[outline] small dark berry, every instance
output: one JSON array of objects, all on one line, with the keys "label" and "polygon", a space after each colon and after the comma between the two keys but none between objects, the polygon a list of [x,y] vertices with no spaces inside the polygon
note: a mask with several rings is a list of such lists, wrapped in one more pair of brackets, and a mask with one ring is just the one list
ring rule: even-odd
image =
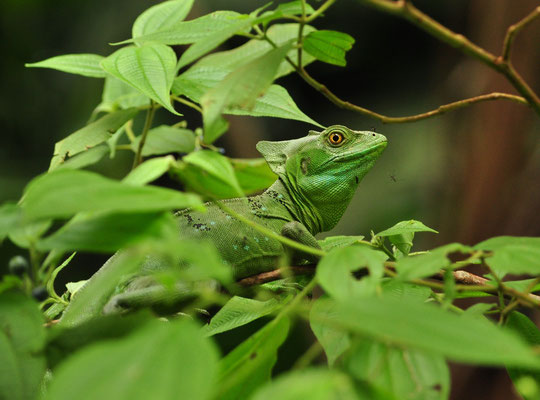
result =
[{"label": "small dark berry", "polygon": [[227,153],[226,152],[225,148],[219,148],[217,149],[219,153],[223,155],[223,154]]},{"label": "small dark berry", "polygon": [[48,297],[48,293],[46,288],[42,286],[38,287],[37,287],[32,290],[32,296],[38,301],[43,301],[47,299]]},{"label": "small dark berry", "polygon": [[29,266],[28,261],[22,256],[18,255],[11,258],[8,265],[10,273],[15,274],[13,275],[21,276],[28,272]]}]

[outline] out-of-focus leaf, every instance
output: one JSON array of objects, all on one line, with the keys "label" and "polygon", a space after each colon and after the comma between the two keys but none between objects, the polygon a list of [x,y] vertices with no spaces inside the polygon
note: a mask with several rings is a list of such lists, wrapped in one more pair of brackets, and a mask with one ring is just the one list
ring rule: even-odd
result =
[{"label": "out-of-focus leaf", "polygon": [[304,399],[317,400],[337,399],[344,400],[379,400],[372,397],[366,397],[359,395],[351,378],[343,372],[321,368],[317,369],[312,369],[314,368],[300,371],[294,371],[287,374],[281,375],[275,380],[263,386],[256,392],[252,398],[254,400],[275,400],[273,399],[288,400]]},{"label": "out-of-focus leaf", "polygon": [[111,75],[106,76],[102,96],[102,101],[95,109],[94,113],[101,112],[111,112],[116,111],[119,109],[126,109],[134,107],[141,107],[150,103],[150,98],[137,89],[125,83],[121,80]]},{"label": "out-of-focus leaf", "polygon": [[[323,289],[332,297],[339,299],[359,298],[373,293],[376,286],[383,274],[383,264],[387,257],[384,253],[375,250],[365,245],[355,245],[335,249],[331,251],[321,259],[317,267],[316,278]],[[351,273],[363,267],[367,267],[371,276],[367,277],[357,281]]]},{"label": "out-of-focus leaf", "polygon": [[7,203],[0,205],[0,244],[10,231],[11,231],[17,228],[23,219],[22,211],[16,204]]},{"label": "out-of-focus leaf", "polygon": [[277,359],[277,350],[284,341],[287,336],[289,325],[289,320],[285,318],[278,320],[273,320],[238,346],[220,361],[220,368],[218,392],[215,397],[224,400],[246,398],[264,383],[270,379],[272,369]]},{"label": "out-of-focus leaf", "polygon": [[184,19],[192,8],[193,0],[171,0],[152,6],[139,15],[133,24],[132,33],[133,38],[135,38],[172,28]]},{"label": "out-of-focus leaf", "polygon": [[130,46],[119,49],[101,62],[102,69],[131,86],[161,105],[174,114],[179,115],[174,109],[170,101],[170,91],[176,71],[176,53],[168,46],[157,43],[145,44],[139,47]]},{"label": "out-of-focus leaf", "polygon": [[112,393],[117,400],[128,399],[133,400],[155,398],[159,399],[180,398],[198,400],[210,399],[217,371],[218,351],[211,341],[202,337],[198,328],[192,321],[183,319],[169,322],[153,321],[146,324],[127,337],[122,339],[96,343],[86,347],[70,357],[57,368],[48,389],[46,399],[54,400],[111,398]]},{"label": "out-of-focus leaf", "polygon": [[157,213],[131,213],[127,214],[115,213],[80,215],[76,217],[53,234],[39,241],[37,247],[41,250],[50,250],[54,249],[65,251],[79,250],[110,253],[122,248],[147,240],[164,240],[174,237],[177,233],[177,225],[171,213]]},{"label": "out-of-focus leaf", "polygon": [[117,130],[136,115],[138,111],[133,108],[122,110],[108,114],[96,121],[78,130],[55,144],[54,153],[50,164],[49,171],[54,170],[68,158],[87,150],[106,141]]},{"label": "out-of-focus leaf", "polygon": [[[299,0],[296,0],[285,3],[279,4],[275,11],[280,12],[285,15],[302,15],[302,2]],[[304,9],[306,15],[310,15],[315,11],[310,5],[306,3]]]},{"label": "out-of-focus leaf", "polygon": [[464,253],[466,254],[471,252],[471,248],[458,243],[453,243],[433,249],[427,253],[402,258],[397,261],[396,268],[399,279],[407,280],[426,277],[434,274],[450,266],[452,262],[448,256],[454,253]]},{"label": "out-of-focus leaf", "polygon": [[28,248],[34,243],[51,227],[52,221],[48,220],[40,221],[29,221],[27,222],[23,220],[21,224],[16,229],[12,230],[9,234],[9,239],[18,246],[24,248]]},{"label": "out-of-focus leaf", "polygon": [[474,246],[475,249],[486,250],[493,251],[493,255],[485,259],[486,263],[495,270],[496,273],[504,274],[508,273],[515,274],[523,274],[540,275],[540,237],[520,237],[502,236],[489,239]]},{"label": "out-of-focus leaf", "polygon": [[80,153],[79,153],[60,164],[55,169],[79,169],[91,165],[98,163],[105,155],[109,153],[109,147],[105,144],[100,144],[98,145]]},{"label": "out-of-focus leaf", "polygon": [[[537,370],[531,370],[520,368],[508,368],[508,373],[512,380],[516,389],[525,400],[536,400],[540,398],[540,372]],[[515,332],[528,343],[536,346],[540,345],[540,331],[536,325],[524,314],[514,311],[509,314],[505,326]]]},{"label": "out-of-focus leaf", "polygon": [[21,206],[26,216],[33,219],[44,218],[66,218],[83,211],[122,212],[148,212],[201,206],[201,204],[197,196],[163,188],[146,186],[142,187],[133,186],[109,179],[91,172],[79,170],[68,170],[64,169],[39,176],[31,181],[26,188],[21,202]]},{"label": "out-of-focus leaf", "polygon": [[[190,130],[165,125],[161,125],[148,131],[148,135],[142,152],[142,156],[158,155],[172,153],[189,153],[193,151],[195,147],[195,134]],[[135,151],[136,150],[140,141],[140,137],[137,138],[132,145]]]},{"label": "out-of-focus leaf", "polygon": [[291,46],[290,44],[271,50],[259,58],[240,67],[232,72],[221,82],[216,86],[204,94],[201,99],[201,103],[203,110],[204,138],[207,143],[211,143],[219,137],[222,133],[220,122],[221,115],[224,109],[250,109],[254,106],[255,101],[271,84],[276,74],[277,69]]},{"label": "out-of-focus leaf", "polygon": [[166,157],[161,157],[150,159],[141,164],[131,171],[122,181],[123,183],[135,186],[142,186],[153,181],[166,173],[174,162],[174,157],[170,156],[164,156]]},{"label": "out-of-focus leaf", "polygon": [[333,312],[318,322],[345,329],[380,342],[407,348],[414,348],[441,355],[456,361],[488,365],[499,365],[516,366],[540,369],[540,360],[526,343],[515,335],[501,329],[487,320],[465,315],[460,316],[432,305],[409,301],[373,297],[368,301],[361,302],[354,299],[338,302],[327,299],[322,301],[320,307],[326,307]]},{"label": "out-of-focus leaf", "polygon": [[342,66],[346,66],[345,53],[351,49],[355,41],[353,37],[347,34],[340,32],[328,30],[321,30],[309,33],[305,38],[303,44],[303,49],[316,58],[324,62],[335,65]]},{"label": "out-of-focus leaf", "polygon": [[53,57],[39,62],[25,64],[26,67],[49,68],[69,73],[81,75],[88,77],[103,78],[107,75],[101,67],[99,63],[103,60],[102,56],[94,54],[68,54]]},{"label": "out-of-focus leaf", "polygon": [[225,304],[211,320],[209,324],[204,327],[204,333],[208,336],[231,330],[249,323],[273,312],[280,308],[283,304],[273,298],[266,301],[262,301],[236,296],[234,296]]},{"label": "out-of-focus leaf", "polygon": [[0,296],[0,399],[29,400],[37,398],[41,381],[44,375],[46,367],[45,359],[42,353],[45,342],[45,330],[43,324],[43,317],[36,303],[27,297],[17,292],[3,292]]},{"label": "out-of-focus leaf", "polygon": [[413,350],[396,348],[383,344],[360,338],[355,344],[344,363],[346,367],[355,378],[368,383],[396,399],[426,400],[445,400],[449,397],[450,385],[449,370],[443,357],[439,355]]},{"label": "out-of-focus leaf", "polygon": [[183,158],[183,162],[178,164],[178,168],[173,170],[186,185],[191,190],[211,198],[220,198],[243,197],[243,192],[236,178],[234,170],[227,158],[216,152],[208,150],[203,150],[191,153]]},{"label": "out-of-focus leaf", "polygon": [[249,195],[265,189],[274,183],[277,177],[271,170],[266,162],[263,158],[259,158],[255,159],[230,159],[231,164],[233,167],[236,177],[243,192],[247,195]]},{"label": "out-of-focus leaf", "polygon": [[327,237],[322,240],[317,240],[322,249],[326,252],[328,252],[335,248],[346,247],[357,243],[365,237],[363,236],[356,236],[339,235]]}]

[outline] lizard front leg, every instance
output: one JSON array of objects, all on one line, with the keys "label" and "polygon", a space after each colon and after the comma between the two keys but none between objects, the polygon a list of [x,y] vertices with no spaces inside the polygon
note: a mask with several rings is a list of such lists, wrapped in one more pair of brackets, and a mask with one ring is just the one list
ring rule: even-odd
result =
[{"label": "lizard front leg", "polygon": [[[283,226],[281,230],[282,235],[295,241],[313,248],[320,249],[321,248],[315,237],[311,234],[303,224],[297,221],[290,221]],[[310,263],[317,263],[320,257],[312,254],[295,249],[289,249],[292,264],[297,264],[304,260]]]}]

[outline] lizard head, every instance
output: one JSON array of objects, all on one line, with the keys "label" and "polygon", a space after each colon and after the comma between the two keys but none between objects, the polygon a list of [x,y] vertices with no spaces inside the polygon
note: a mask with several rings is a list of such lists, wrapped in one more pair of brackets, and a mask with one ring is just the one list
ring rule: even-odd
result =
[{"label": "lizard head", "polygon": [[277,174],[287,187],[289,191],[302,198],[302,203],[307,203],[329,220],[322,224],[325,229],[335,225],[341,216],[351,199],[360,181],[371,168],[386,147],[387,143],[386,137],[378,133],[367,131],[355,131],[341,125],[333,125],[320,132],[310,131],[309,135],[302,138],[277,142],[258,142],[257,148],[265,158],[272,170]]}]

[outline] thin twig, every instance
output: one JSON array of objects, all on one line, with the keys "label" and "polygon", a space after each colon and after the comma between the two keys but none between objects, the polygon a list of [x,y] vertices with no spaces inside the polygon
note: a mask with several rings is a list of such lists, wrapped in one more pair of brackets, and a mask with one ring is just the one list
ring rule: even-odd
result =
[{"label": "thin twig", "polygon": [[141,163],[142,159],[142,151],[145,144],[148,133],[152,124],[153,119],[156,109],[153,100],[149,100],[151,101],[150,107],[147,111],[145,122],[141,136],[138,146],[137,151],[135,155],[133,164],[132,169],[136,167]]},{"label": "thin twig", "polygon": [[516,35],[526,26],[540,16],[540,6],[539,6],[524,18],[515,24],[511,25],[508,29],[504,41],[502,55],[503,61],[508,62],[510,58],[512,45]]}]

